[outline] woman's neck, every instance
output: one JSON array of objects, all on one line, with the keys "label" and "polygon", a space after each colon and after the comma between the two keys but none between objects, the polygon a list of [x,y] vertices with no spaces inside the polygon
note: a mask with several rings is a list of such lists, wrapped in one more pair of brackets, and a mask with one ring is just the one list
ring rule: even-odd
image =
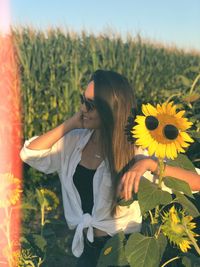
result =
[{"label": "woman's neck", "polygon": [[99,158],[97,159],[103,158],[102,142],[101,135],[100,136],[100,131],[99,129],[95,129],[93,133],[90,140],[95,152],[95,158]]},{"label": "woman's neck", "polygon": [[98,129],[94,130],[94,131],[91,137],[91,140],[93,144],[101,144],[101,140],[102,141],[100,137],[100,131],[101,130]]}]

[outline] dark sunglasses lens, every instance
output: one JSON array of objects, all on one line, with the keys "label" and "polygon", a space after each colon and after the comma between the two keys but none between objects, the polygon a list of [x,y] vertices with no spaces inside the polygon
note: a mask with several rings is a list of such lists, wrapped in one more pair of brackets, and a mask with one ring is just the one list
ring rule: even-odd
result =
[{"label": "dark sunglasses lens", "polygon": [[87,100],[83,94],[80,94],[80,98],[81,104],[85,104],[87,111],[93,110],[95,107],[94,103],[92,102],[94,101],[91,101]]},{"label": "dark sunglasses lens", "polygon": [[156,129],[158,127],[159,123],[158,119],[156,117],[152,116],[147,116],[145,120],[145,124],[147,128],[147,129],[151,131]]},{"label": "dark sunglasses lens", "polygon": [[93,101],[88,101],[87,98],[85,104],[88,111],[94,110],[95,106]]},{"label": "dark sunglasses lens", "polygon": [[168,124],[168,125],[165,126],[163,130],[165,137],[170,140],[175,140],[178,136],[179,133],[177,128],[173,125]]}]

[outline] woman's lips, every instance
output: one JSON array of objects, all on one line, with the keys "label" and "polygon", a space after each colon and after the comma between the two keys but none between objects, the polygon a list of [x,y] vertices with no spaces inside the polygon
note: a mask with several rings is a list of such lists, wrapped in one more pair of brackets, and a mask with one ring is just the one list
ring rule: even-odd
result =
[{"label": "woman's lips", "polygon": [[89,120],[89,118],[85,116],[83,116],[83,120]]}]

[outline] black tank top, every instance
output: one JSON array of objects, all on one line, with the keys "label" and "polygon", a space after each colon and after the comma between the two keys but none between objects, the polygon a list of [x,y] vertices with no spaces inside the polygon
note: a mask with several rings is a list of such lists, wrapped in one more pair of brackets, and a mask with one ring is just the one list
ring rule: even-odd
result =
[{"label": "black tank top", "polygon": [[79,193],[81,199],[82,209],[84,213],[89,213],[91,215],[94,202],[93,201],[93,178],[96,171],[97,170],[89,169],[87,168],[79,164],[78,164],[75,171],[73,178],[73,181]]}]

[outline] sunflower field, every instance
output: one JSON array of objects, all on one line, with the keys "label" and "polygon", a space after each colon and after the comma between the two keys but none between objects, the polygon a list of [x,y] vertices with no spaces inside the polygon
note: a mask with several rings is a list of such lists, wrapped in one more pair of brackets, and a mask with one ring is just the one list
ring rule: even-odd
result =
[{"label": "sunflower field", "polygon": [[[170,101],[176,103],[177,108],[186,110],[186,115],[193,123],[192,130],[195,141],[185,153],[196,167],[200,167],[200,83],[200,52],[194,51],[187,52],[183,50],[143,40],[139,35],[135,37],[127,36],[125,40],[120,36],[111,32],[97,35],[84,32],[80,34],[59,29],[51,29],[44,31],[36,30],[32,28],[18,28],[13,30],[16,50],[18,58],[21,81],[21,95],[23,106],[22,115],[24,140],[52,129],[79,109],[79,93],[86,85],[92,73],[97,69],[108,69],[116,71],[126,76],[135,90],[139,109],[145,103],[155,104]],[[57,175],[45,175],[24,164],[23,214],[22,247],[20,261],[20,266],[64,267],[69,266],[73,267],[76,261],[71,252],[72,233],[68,230],[64,219],[59,181]],[[192,200],[195,206],[200,210],[198,202],[200,198],[198,192]],[[166,266],[194,266],[192,265],[172,265],[170,263]],[[169,249],[166,254],[174,257]],[[166,222],[169,215],[167,212],[165,216]],[[103,263],[98,266],[108,266]],[[181,217],[187,216],[182,212]]]}]

